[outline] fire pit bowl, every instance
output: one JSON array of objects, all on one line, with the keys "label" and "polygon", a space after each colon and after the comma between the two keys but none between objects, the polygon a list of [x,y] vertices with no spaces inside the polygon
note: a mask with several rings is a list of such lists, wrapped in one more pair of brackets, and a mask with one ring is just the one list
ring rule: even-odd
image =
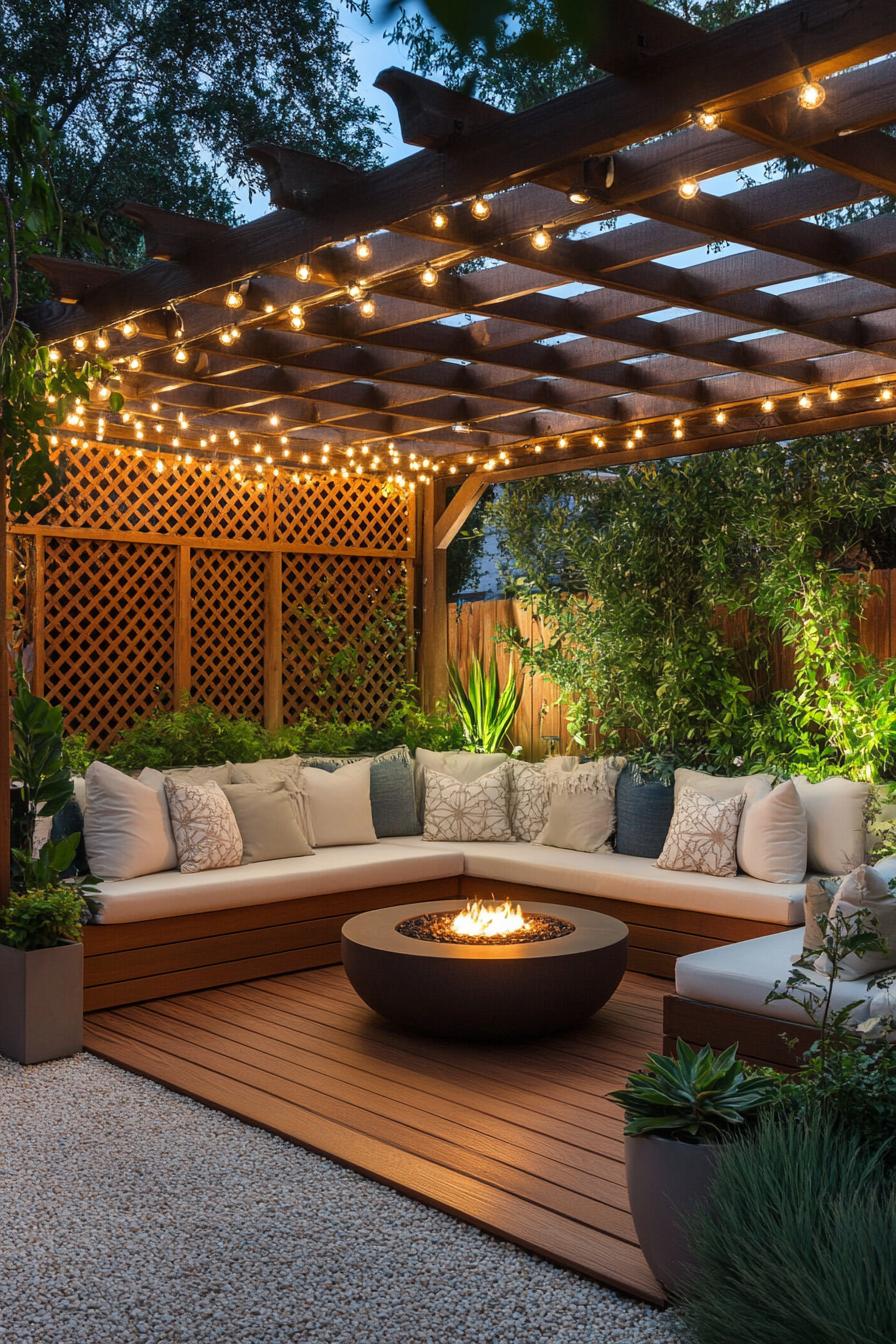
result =
[{"label": "fire pit bowl", "polygon": [[541,903],[524,917],[535,927],[530,941],[512,941],[517,935],[473,938],[467,941],[443,940],[463,902],[455,900],[377,909],[348,919],[342,930],[342,958],[350,983],[368,1006],[393,1023],[430,1035],[471,1040],[504,1040],[546,1034],[574,1027],[591,1016],[609,999],[622,977],[626,962],[628,931],[622,922],[589,910]]}]

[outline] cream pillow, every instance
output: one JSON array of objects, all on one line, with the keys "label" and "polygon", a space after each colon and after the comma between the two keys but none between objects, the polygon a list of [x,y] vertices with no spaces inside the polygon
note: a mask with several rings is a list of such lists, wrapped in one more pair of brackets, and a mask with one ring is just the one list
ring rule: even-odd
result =
[{"label": "cream pillow", "polygon": [[371,760],[365,759],[344,766],[331,772],[321,768],[303,767],[302,782],[306,795],[310,821],[310,841],[316,848],[358,844],[375,844],[377,839],[373,821],[370,794]]},{"label": "cream pillow", "polygon": [[228,763],[232,783],[254,783],[260,785],[265,785],[286,779],[298,784],[302,776],[302,760],[297,754],[281,758],[270,758],[248,763]]},{"label": "cream pillow", "polygon": [[437,752],[418,747],[415,753],[414,774],[416,798],[419,818],[423,819],[425,808],[425,770],[432,770],[463,782],[471,782],[492,771],[509,758],[503,753],[479,753],[460,750],[444,752]]},{"label": "cream pillow", "polygon": [[849,873],[865,862],[866,830],[866,812],[870,797],[870,785],[835,777],[813,784],[800,775],[793,779],[807,815],[808,841],[808,866],[811,872],[836,875]]},{"label": "cream pillow", "polygon": [[546,824],[550,801],[545,765],[510,759],[508,763],[510,825],[515,839],[532,842]]},{"label": "cream pillow", "polygon": [[620,759],[607,757],[548,775],[548,784],[550,803],[546,824],[534,841],[539,844],[583,852],[611,851],[610,840],[615,831],[615,787],[624,762]]},{"label": "cream pillow", "polygon": [[241,863],[243,848],[239,828],[233,811],[221,787],[214,781],[203,783],[189,781],[179,782],[167,776],[165,789],[180,871],[190,873],[236,866]]},{"label": "cream pillow", "polygon": [[223,786],[223,791],[235,815],[242,842],[242,864],[311,855],[313,850],[308,837],[303,795],[298,792],[290,780],[281,779],[265,784],[238,783]]},{"label": "cream pillow", "polygon": [[657,860],[657,866],[661,868],[724,877],[737,875],[736,846],[739,823],[744,801],[743,793],[720,801],[699,793],[689,786],[683,786],[675,804],[675,808],[663,849]]},{"label": "cream pillow", "polygon": [[175,768],[164,771],[164,775],[180,783],[189,782],[202,784],[212,782],[223,785],[231,782],[231,767],[229,762],[222,765],[214,766],[202,766]]},{"label": "cream pillow", "polygon": [[85,774],[84,843],[90,870],[94,876],[106,879],[127,879],[169,870],[177,867],[177,854],[164,791],[164,778],[158,771],[147,769],[136,779],[102,762],[92,762]]},{"label": "cream pillow", "polygon": [[[863,979],[896,966],[896,896],[891,891],[888,877],[884,871],[863,864],[858,866],[844,878],[838,889],[830,909],[830,918],[834,919],[839,914],[847,918],[864,909],[875,919],[874,932],[887,944],[885,952],[851,953],[842,960],[837,969],[837,978],[845,980]],[[816,970],[827,975],[831,975],[832,965],[826,954],[822,953],[814,964]]]},{"label": "cream pillow", "polygon": [[423,839],[436,841],[509,841],[514,839],[508,814],[509,798],[508,764],[505,760],[491,772],[466,782],[430,769],[425,772],[425,803]]},{"label": "cream pillow", "polygon": [[798,883],[804,881],[807,864],[807,826],[806,815],[794,783],[788,780],[758,798],[746,796],[737,839],[738,866],[749,875],[759,880],[778,883]]},{"label": "cream pillow", "polygon": [[682,789],[688,787],[705,797],[721,801],[745,793],[750,797],[758,797],[768,792],[774,786],[774,777],[769,773],[734,776],[717,775],[702,771],[683,768],[677,768],[674,773],[674,793],[676,804]]}]

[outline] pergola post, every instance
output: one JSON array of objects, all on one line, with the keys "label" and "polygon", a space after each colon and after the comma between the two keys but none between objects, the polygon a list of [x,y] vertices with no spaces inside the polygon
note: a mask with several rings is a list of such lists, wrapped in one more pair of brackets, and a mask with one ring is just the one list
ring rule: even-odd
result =
[{"label": "pergola post", "polygon": [[0,659],[0,704],[3,708],[4,739],[3,748],[0,752],[0,905],[5,904],[9,898],[11,886],[11,753],[12,749],[10,707],[10,653],[11,647],[9,593],[10,567],[7,546],[7,493],[5,449],[0,435],[0,591],[4,604],[4,645]]},{"label": "pergola post", "polygon": [[436,478],[422,487],[422,518],[419,530],[420,608],[420,639],[418,653],[418,673],[422,702],[426,709],[432,709],[438,700],[444,699],[447,693],[447,551],[436,546],[437,523],[444,508],[445,488],[444,482]]}]

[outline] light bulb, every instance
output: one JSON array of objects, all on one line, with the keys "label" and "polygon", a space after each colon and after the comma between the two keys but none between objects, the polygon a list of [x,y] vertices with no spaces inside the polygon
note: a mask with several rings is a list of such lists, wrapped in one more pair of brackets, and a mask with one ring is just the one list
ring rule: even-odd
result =
[{"label": "light bulb", "polygon": [[488,201],[480,195],[477,195],[471,203],[470,208],[473,217],[479,220],[485,220],[491,215],[491,207]]},{"label": "light bulb", "polygon": [[303,308],[301,304],[297,302],[295,302],[290,305],[288,312],[293,316],[303,316]]},{"label": "light bulb", "polygon": [[109,347],[109,339],[104,329],[100,329],[97,333],[94,340],[95,348],[99,351],[106,351]]},{"label": "light bulb", "polygon": [[798,399],[798,404],[800,408],[807,409],[811,407],[811,399],[807,393],[803,392]]},{"label": "light bulb", "polygon": [[625,440],[625,448],[629,450],[633,449],[635,446],[635,439],[632,437],[630,437]]},{"label": "light bulb", "polygon": [[61,358],[61,353],[57,347],[50,347],[48,351],[49,362],[55,364],[60,362]]},{"label": "light bulb", "polygon": [[303,283],[310,281],[312,273],[310,264],[308,260],[303,258],[297,265],[295,271],[296,278]]},{"label": "light bulb", "polygon": [[142,367],[142,361],[139,355],[131,355],[127,361],[127,368],[132,372],[139,372]]},{"label": "light bulb", "polygon": [[541,226],[530,235],[530,242],[533,248],[539,251],[546,251],[551,245],[552,239],[550,233],[542,226]]},{"label": "light bulb", "polygon": [[564,435],[560,435],[557,441],[557,445],[559,449],[564,449],[568,447],[568,438]]},{"label": "light bulb", "polygon": [[761,403],[760,409],[766,414],[771,414],[774,410],[775,403],[771,397],[765,397]]},{"label": "light bulb", "polygon": [[368,240],[362,236],[357,239],[355,247],[355,255],[360,260],[368,260],[372,255],[372,248]]},{"label": "light bulb", "polygon": [[435,286],[438,282],[439,278],[438,272],[432,265],[426,265],[420,274],[420,280],[423,285],[430,288]]},{"label": "light bulb", "polygon": [[673,437],[677,440],[683,439],[685,432],[683,428],[679,426],[674,428],[673,433]]},{"label": "light bulb", "polygon": [[376,306],[374,301],[371,297],[365,297],[360,303],[359,310],[363,317],[371,317],[375,315],[376,311]]},{"label": "light bulb", "polygon": [[715,415],[715,423],[721,426],[725,424],[727,420],[727,413],[723,410],[719,409]]},{"label": "light bulb", "polygon": [[97,386],[97,395],[99,399],[103,401],[108,400],[111,394],[111,389],[104,383],[99,383]]},{"label": "light bulb", "polygon": [[582,188],[577,187],[570,189],[567,193],[567,199],[572,204],[578,206],[587,204],[590,198],[588,193]]},{"label": "light bulb", "polygon": [[239,328],[235,325],[230,327],[230,333],[231,341],[235,342],[239,340],[241,333]]},{"label": "light bulb", "polygon": [[289,321],[290,325],[293,330],[300,331],[305,327],[305,319],[301,312],[291,314]]},{"label": "light bulb", "polygon": [[591,437],[591,442],[593,446],[602,449],[606,446],[606,441],[600,434],[593,434]]},{"label": "light bulb", "polygon": [[174,352],[174,361],[181,364],[187,363],[189,356],[185,347],[181,345],[176,348]]},{"label": "light bulb", "polygon": [[692,200],[697,196],[700,190],[699,182],[694,177],[688,177],[681,181],[678,188],[678,193],[681,198],[685,200]]},{"label": "light bulb", "polygon": [[131,339],[138,334],[139,328],[136,322],[131,319],[126,319],[121,325],[119,329],[122,336],[126,339]]},{"label": "light bulb", "polygon": [[436,207],[431,213],[430,219],[433,227],[438,230],[442,230],[446,228],[448,224],[448,217],[445,211],[440,207]]},{"label": "light bulb", "polygon": [[223,345],[228,346],[232,343],[233,339],[230,328],[225,328],[220,331],[218,336],[219,342]]},{"label": "light bulb", "polygon": [[640,440],[644,438],[645,432],[643,428],[639,426],[635,428],[633,435],[636,440]]},{"label": "light bulb", "polygon": [[683,419],[679,416],[675,416],[672,422],[673,428],[678,429],[683,428]]},{"label": "light bulb", "polygon": [[798,101],[803,110],[815,110],[823,104],[826,98],[826,92],[821,83],[812,79],[809,69],[804,69],[803,74],[803,81],[798,91]]},{"label": "light bulb", "polygon": [[276,428],[279,426],[280,420],[279,416],[276,414],[271,414],[269,418],[269,423],[271,427]]},{"label": "light bulb", "polygon": [[83,352],[87,347],[88,342],[85,336],[81,335],[76,335],[73,339],[73,346],[76,351]]},{"label": "light bulb", "polygon": [[226,305],[232,309],[238,309],[242,307],[244,300],[242,295],[238,289],[231,287],[228,291],[225,300]]},{"label": "light bulb", "polygon": [[880,400],[884,402],[889,402],[893,399],[894,393],[892,388],[888,386],[881,388],[880,395]]},{"label": "light bulb", "polygon": [[828,390],[828,399],[832,402],[838,402],[841,398],[841,392],[836,387],[832,386]]},{"label": "light bulb", "polygon": [[363,287],[358,281],[353,281],[347,288],[347,292],[350,298],[356,301],[362,298],[364,293]]},{"label": "light bulb", "polygon": [[706,109],[699,109],[695,115],[696,124],[702,129],[706,131],[711,131],[717,129],[719,125],[719,118],[718,114]]}]

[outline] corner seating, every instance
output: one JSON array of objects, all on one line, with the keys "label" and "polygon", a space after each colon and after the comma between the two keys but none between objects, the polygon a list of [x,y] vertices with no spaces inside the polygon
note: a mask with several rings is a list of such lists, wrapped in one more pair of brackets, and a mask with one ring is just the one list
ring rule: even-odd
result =
[{"label": "corner seating", "polygon": [[171,872],[100,884],[101,922],[85,930],[85,1007],[87,1011],[339,962],[341,923],[358,911],[430,899],[505,896],[531,904],[555,901],[599,910],[622,919],[630,928],[629,969],[671,979],[678,956],[774,933],[802,923],[804,884],[767,884],[742,875],[724,879],[658,869],[652,860],[617,854],[588,854],[528,844],[430,842],[411,835],[360,846],[325,848],[310,856],[192,874]]}]

